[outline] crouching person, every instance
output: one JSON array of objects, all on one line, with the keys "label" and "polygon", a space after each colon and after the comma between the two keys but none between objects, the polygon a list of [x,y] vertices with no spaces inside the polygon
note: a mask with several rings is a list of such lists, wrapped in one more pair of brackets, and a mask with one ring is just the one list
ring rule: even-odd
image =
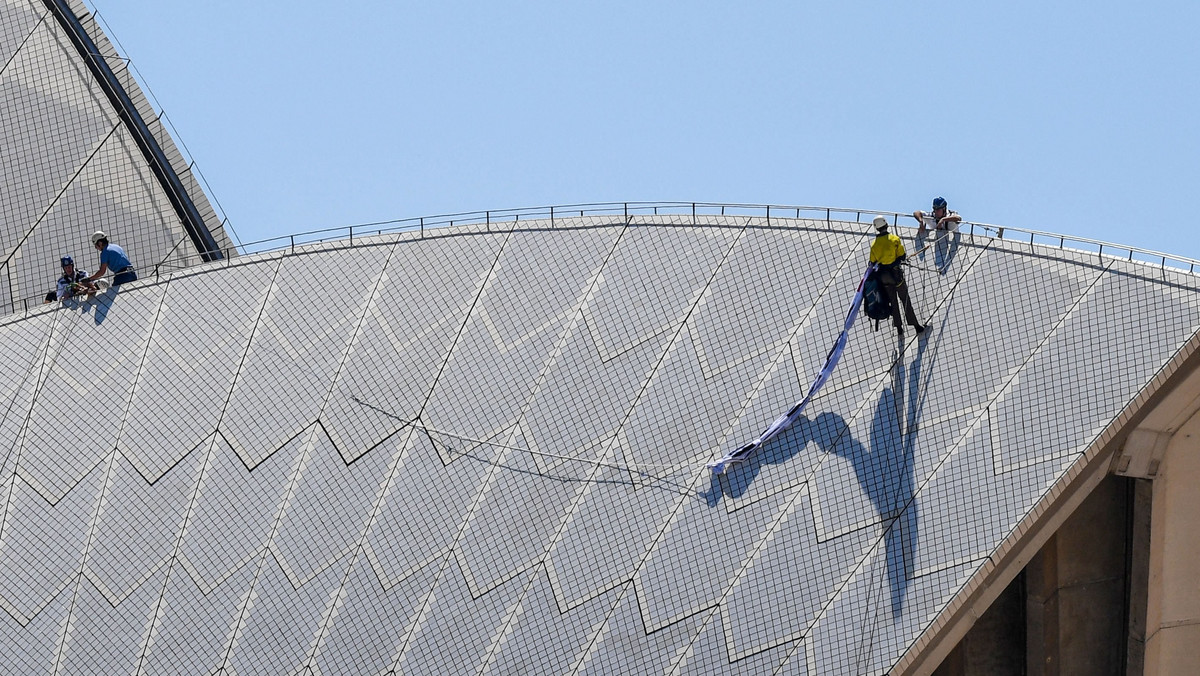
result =
[{"label": "crouching person", "polygon": [[60,262],[63,273],[58,280],[55,293],[57,300],[63,300],[83,295],[90,295],[95,293],[96,287],[89,279],[88,273],[84,270],[77,270],[74,265],[73,258],[69,255],[61,258]]}]

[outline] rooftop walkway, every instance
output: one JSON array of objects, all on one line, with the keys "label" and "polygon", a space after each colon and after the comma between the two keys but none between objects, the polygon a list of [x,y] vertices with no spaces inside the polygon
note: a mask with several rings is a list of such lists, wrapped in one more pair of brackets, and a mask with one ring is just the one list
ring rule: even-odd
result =
[{"label": "rooftop walkway", "polygon": [[757,215],[619,215],[483,223],[298,246],[160,274],[84,303],[44,306],[0,321],[0,639],[20,673],[367,673],[882,673],[895,666],[1061,484],[1093,457],[1099,439],[1200,328],[1200,278],[1172,267],[965,233],[922,244],[901,228],[911,252],[913,301],[933,330],[920,339],[860,322],[832,379],[798,424],[719,478],[703,464],[750,440],[802,395],[835,339],[867,257],[869,224]]}]

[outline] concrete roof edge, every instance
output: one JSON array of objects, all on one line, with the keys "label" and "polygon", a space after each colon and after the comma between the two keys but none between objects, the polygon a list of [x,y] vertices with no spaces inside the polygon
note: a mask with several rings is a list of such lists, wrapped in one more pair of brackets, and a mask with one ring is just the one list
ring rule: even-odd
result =
[{"label": "concrete roof edge", "polygon": [[1197,331],[1112,421],[1068,471],[1027,515],[919,637],[897,663],[892,673],[907,675],[930,674],[936,669],[999,595],[1100,482],[1108,475],[1125,439],[1131,431],[1185,380],[1200,368],[1200,331]]}]

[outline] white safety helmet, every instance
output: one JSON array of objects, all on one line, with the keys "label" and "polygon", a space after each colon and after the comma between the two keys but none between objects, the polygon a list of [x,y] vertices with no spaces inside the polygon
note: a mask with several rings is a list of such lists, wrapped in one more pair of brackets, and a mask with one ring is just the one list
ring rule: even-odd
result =
[{"label": "white safety helmet", "polygon": [[91,237],[92,244],[95,244],[101,240],[108,240],[107,235],[102,231],[96,231]]},{"label": "white safety helmet", "polygon": [[873,220],[873,224],[876,229],[881,231],[887,228],[889,224],[887,218],[882,215],[876,215]]}]

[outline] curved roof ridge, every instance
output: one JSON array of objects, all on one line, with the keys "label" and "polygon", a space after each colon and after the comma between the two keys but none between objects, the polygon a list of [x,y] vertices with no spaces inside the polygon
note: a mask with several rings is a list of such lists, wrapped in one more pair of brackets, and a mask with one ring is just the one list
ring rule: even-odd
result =
[{"label": "curved roof ridge", "polygon": [[[803,220],[863,223],[861,217],[879,214],[892,218],[894,224],[905,225],[898,219],[911,217],[911,213],[861,208],[743,203],[657,201],[595,202],[455,212],[360,223],[278,235],[232,247],[240,254],[287,249],[297,242],[326,241],[378,233],[420,231],[470,224],[486,224],[499,226],[503,223],[526,220],[551,221],[587,216],[611,216],[620,214],[624,217],[655,215],[734,215],[784,219]],[[1172,262],[1172,267],[1195,274],[1200,260],[1174,254],[1118,243],[1066,234],[983,222],[964,220],[959,228],[969,228],[967,233],[1021,243],[1029,236],[1034,245],[1054,248],[1051,240],[1059,240],[1059,247],[1117,257],[1105,251],[1122,251],[1126,260],[1148,263],[1156,257],[1162,266]],[[846,216],[856,214],[856,221],[832,216]],[[1065,247],[1067,243],[1080,244],[1085,248]]]}]

